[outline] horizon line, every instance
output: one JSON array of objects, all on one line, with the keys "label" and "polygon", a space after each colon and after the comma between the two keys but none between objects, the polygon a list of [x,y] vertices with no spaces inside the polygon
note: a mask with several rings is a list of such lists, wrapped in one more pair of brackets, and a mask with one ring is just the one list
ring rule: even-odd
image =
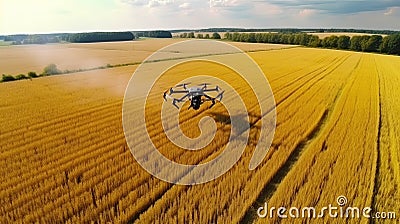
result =
[{"label": "horizon line", "polygon": [[351,27],[347,28],[329,27],[330,28],[324,27],[267,27],[262,27],[264,28],[256,27],[247,28],[241,27],[212,27],[206,28],[170,28],[164,29],[160,28],[148,29],[133,29],[129,30],[125,29],[121,29],[115,30],[116,29],[102,30],[96,30],[76,31],[65,31],[43,32],[30,32],[22,33],[24,32],[12,33],[1,33],[0,36],[24,35],[36,35],[59,34],[68,34],[81,33],[104,32],[134,32],[157,31],[161,30],[173,32],[174,31],[197,31],[211,29],[235,29],[252,30],[256,29],[257,30],[271,30],[275,29],[280,30],[290,29],[299,30],[319,30],[317,29],[326,30],[344,30],[367,31],[383,31],[396,32],[400,32],[400,30],[392,29],[387,29],[383,28],[381,29],[361,28],[357,28]]}]

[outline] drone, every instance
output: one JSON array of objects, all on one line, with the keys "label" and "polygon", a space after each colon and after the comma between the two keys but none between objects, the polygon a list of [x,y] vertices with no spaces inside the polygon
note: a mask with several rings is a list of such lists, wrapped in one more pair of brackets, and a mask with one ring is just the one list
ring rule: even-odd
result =
[{"label": "drone", "polygon": [[[177,109],[181,109],[176,103],[186,102],[188,100],[190,101],[190,105],[188,109],[192,108],[197,111],[203,103],[207,101],[211,101],[212,102],[209,108],[213,107],[218,99],[218,101],[222,101],[223,93],[226,91],[222,91],[217,85],[215,88],[209,89],[208,86],[212,84],[208,83],[203,83],[193,87],[188,87],[189,83],[184,83],[175,86],[164,92],[163,97],[166,102],[168,98],[172,99],[172,103]],[[215,92],[220,93],[216,97],[212,97],[206,94],[206,92]],[[186,94],[180,98],[174,98],[172,95],[175,94]],[[182,88],[177,90],[173,88]]]}]

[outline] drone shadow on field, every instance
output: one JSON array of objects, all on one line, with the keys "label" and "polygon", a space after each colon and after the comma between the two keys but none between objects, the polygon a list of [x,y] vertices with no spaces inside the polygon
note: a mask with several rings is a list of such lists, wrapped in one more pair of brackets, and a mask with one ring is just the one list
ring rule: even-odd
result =
[{"label": "drone shadow on field", "polygon": [[246,118],[247,114],[243,114],[233,115],[232,117],[226,114],[222,113],[210,112],[210,114],[215,120],[217,122],[223,125],[224,126],[229,126],[231,129],[231,123],[233,119],[236,119],[238,123],[238,127],[234,127],[233,132],[236,136],[240,136],[242,133],[246,131],[247,127],[249,127],[251,131],[256,130],[261,128],[259,127],[253,123],[250,123],[251,119],[257,121],[261,119],[261,117],[262,116],[251,113],[248,114],[250,120],[246,120]]}]

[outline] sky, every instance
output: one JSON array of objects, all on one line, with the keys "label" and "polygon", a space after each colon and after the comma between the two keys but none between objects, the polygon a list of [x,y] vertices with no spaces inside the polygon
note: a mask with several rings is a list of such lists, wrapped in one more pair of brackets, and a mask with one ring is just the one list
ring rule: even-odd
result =
[{"label": "sky", "polygon": [[218,27],[258,28],[347,28],[400,30],[400,0],[328,0],[322,1],[308,0],[176,0],[44,0],[0,0],[0,35],[15,34],[21,34],[67,32],[75,32],[137,30],[168,29],[192,29]]}]

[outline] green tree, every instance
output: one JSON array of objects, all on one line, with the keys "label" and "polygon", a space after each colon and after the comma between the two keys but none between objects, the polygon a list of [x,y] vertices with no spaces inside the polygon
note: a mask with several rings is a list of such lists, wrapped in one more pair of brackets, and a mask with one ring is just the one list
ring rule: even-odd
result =
[{"label": "green tree", "polygon": [[336,36],[335,35],[331,36],[324,38],[325,42],[325,47],[330,48],[338,48],[338,39],[340,39]]},{"label": "green tree", "polygon": [[219,35],[217,32],[216,33],[215,31],[212,35],[212,39],[221,39],[220,33]]},{"label": "green tree", "polygon": [[255,39],[257,43],[262,43],[263,41],[263,34],[261,33],[256,33],[255,35]]},{"label": "green tree", "polygon": [[256,37],[255,33],[252,33],[248,34],[248,37],[246,42],[249,42],[254,43],[258,41],[256,41]]},{"label": "green tree", "polygon": [[249,38],[249,34],[247,33],[240,33],[240,42],[248,42]]},{"label": "green tree", "polygon": [[35,73],[37,72],[32,72],[32,71],[28,73],[28,76],[31,78],[35,78],[39,76]]},{"label": "green tree", "polygon": [[318,36],[316,36],[312,35],[309,39],[308,45],[306,46],[315,47],[319,47],[320,45],[320,40]]},{"label": "green tree", "polygon": [[400,55],[400,34],[389,35],[386,41],[386,52],[384,53]]},{"label": "green tree", "polygon": [[350,45],[350,49],[354,51],[361,51],[361,43],[362,37],[360,36],[354,36],[351,38]]},{"label": "green tree", "polygon": [[17,80],[28,79],[28,77],[27,76],[23,74],[20,74],[16,76],[15,79]]},{"label": "green tree", "polygon": [[226,39],[231,40],[232,38],[232,34],[228,32],[227,31],[224,35],[224,39]]},{"label": "green tree", "polygon": [[288,44],[297,44],[296,41],[296,35],[292,34],[289,34],[288,37]]},{"label": "green tree", "polygon": [[360,41],[361,51],[365,52],[368,51],[369,46],[368,45],[368,41],[369,43],[370,36],[365,35],[360,37]]},{"label": "green tree", "polygon": [[208,33],[205,35],[205,39],[210,39],[210,35]]},{"label": "green tree", "polygon": [[236,32],[234,34],[233,32],[232,39],[230,40],[235,41],[240,41],[240,35],[241,37],[240,33]]},{"label": "green tree", "polygon": [[375,52],[379,51],[379,49],[383,39],[382,36],[378,35],[371,35],[373,36],[369,37],[365,44],[365,51],[370,52]]},{"label": "green tree", "polygon": [[4,82],[7,82],[17,80],[11,75],[7,75],[3,74],[2,76],[2,80],[0,81]]},{"label": "green tree", "polygon": [[385,36],[382,41],[380,48],[380,52],[383,53],[387,53],[388,51],[388,46],[389,36]]},{"label": "green tree", "polygon": [[337,48],[340,49],[349,49],[350,45],[350,38],[351,37],[347,36],[341,35],[343,36],[339,36],[337,43]]},{"label": "green tree", "polygon": [[188,34],[188,38],[195,38],[195,36],[194,32],[191,32]]},{"label": "green tree", "polygon": [[305,33],[300,33],[298,34],[293,34],[293,39],[291,40],[292,44],[300,45],[305,46],[307,46],[309,42],[310,36],[312,36]]},{"label": "green tree", "polygon": [[197,38],[201,39],[205,38],[203,36],[203,34],[199,33],[198,35],[197,33]]}]

